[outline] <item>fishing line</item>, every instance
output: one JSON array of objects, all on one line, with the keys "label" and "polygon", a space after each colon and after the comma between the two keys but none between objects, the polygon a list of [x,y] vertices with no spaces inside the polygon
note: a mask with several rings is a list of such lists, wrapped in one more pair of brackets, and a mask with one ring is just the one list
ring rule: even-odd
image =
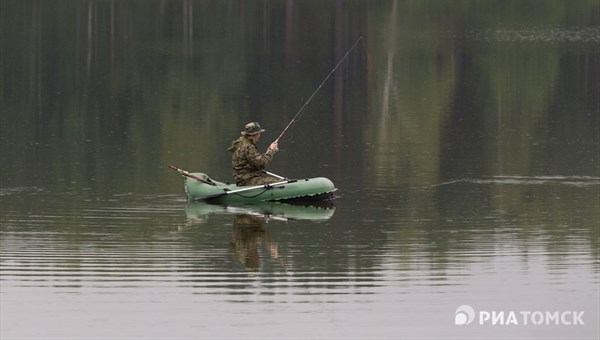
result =
[{"label": "fishing line", "polygon": [[358,43],[364,39],[361,35],[346,53],[329,73],[314,92],[312,94],[296,114],[287,125],[274,142],[278,142],[280,139],[294,122],[298,120],[305,111],[308,105],[324,84],[332,75],[336,70],[345,60],[352,51],[358,44]]}]

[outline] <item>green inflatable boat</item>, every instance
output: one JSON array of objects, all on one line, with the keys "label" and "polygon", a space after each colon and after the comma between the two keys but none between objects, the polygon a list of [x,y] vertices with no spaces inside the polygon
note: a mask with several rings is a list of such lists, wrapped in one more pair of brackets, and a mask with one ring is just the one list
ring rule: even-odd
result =
[{"label": "green inflatable boat", "polygon": [[267,185],[243,186],[238,186],[217,181],[202,173],[182,173],[185,177],[185,191],[189,199],[195,201],[204,201],[212,203],[234,203],[257,202],[272,201],[289,202],[322,201],[330,200],[334,198],[334,192],[337,190],[332,182],[328,179],[323,177],[304,179],[282,179],[275,183]]}]

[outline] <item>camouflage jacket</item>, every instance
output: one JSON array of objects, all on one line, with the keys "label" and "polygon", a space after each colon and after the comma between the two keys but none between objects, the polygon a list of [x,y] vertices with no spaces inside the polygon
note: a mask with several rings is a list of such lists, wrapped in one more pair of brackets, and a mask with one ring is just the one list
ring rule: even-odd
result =
[{"label": "camouflage jacket", "polygon": [[228,150],[232,152],[232,163],[234,179],[237,185],[248,185],[252,183],[257,179],[265,176],[264,169],[270,163],[273,158],[274,152],[268,151],[263,154],[259,153],[256,145],[253,141],[242,135],[236,140],[232,144]]}]

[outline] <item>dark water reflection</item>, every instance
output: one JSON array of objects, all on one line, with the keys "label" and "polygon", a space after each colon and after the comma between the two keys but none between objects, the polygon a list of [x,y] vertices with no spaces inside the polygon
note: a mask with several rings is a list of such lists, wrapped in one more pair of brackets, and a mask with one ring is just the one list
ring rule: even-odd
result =
[{"label": "dark water reflection", "polygon": [[[486,338],[598,338],[600,191],[598,66],[600,35],[597,1],[432,1],[127,1],[3,1],[1,2],[0,230],[1,338]],[[271,170],[289,177],[329,176],[341,194],[332,206],[308,207],[269,204],[257,206],[213,206],[186,202],[180,176],[166,168],[168,164],[204,172],[222,181],[230,180],[230,156],[225,150],[246,121],[259,120],[266,128],[262,148],[276,136],[359,35],[366,41],[330,79],[281,143]],[[455,325],[455,311],[463,304],[480,311],[585,311],[582,325]]]}]

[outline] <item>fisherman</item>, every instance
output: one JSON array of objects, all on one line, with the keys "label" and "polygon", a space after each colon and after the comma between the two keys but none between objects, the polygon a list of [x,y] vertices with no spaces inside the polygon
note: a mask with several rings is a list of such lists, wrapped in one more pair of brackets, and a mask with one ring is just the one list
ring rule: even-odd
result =
[{"label": "fisherman", "polygon": [[227,150],[233,152],[232,161],[233,173],[236,185],[241,186],[270,184],[278,181],[280,179],[267,175],[264,169],[271,161],[274,155],[278,150],[278,145],[277,141],[273,142],[268,148],[265,153],[260,154],[256,145],[261,135],[265,130],[261,128],[258,122],[250,122],[245,125],[240,137],[237,140],[233,141],[231,147]]}]

